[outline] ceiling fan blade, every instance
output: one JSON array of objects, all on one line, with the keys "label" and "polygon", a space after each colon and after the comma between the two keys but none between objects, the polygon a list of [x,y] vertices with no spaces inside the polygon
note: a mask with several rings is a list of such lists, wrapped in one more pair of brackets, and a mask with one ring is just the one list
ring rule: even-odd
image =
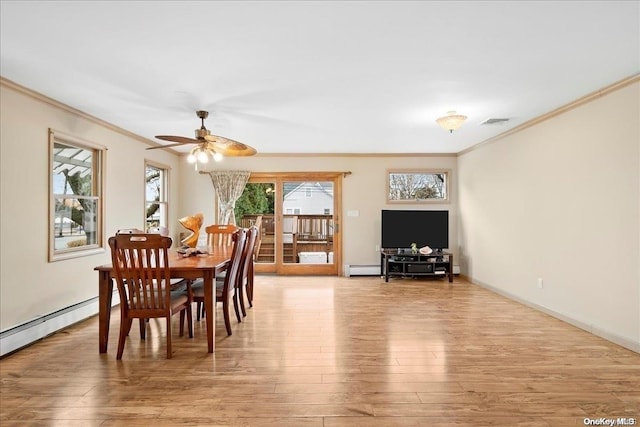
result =
[{"label": "ceiling fan blade", "polygon": [[258,152],[255,148],[248,146],[244,144],[241,144],[241,147],[233,145],[234,146],[219,146],[216,144],[214,144],[215,150],[223,155],[228,157],[243,156],[250,156],[254,155]]},{"label": "ceiling fan blade", "polygon": [[154,136],[159,139],[178,143],[183,144],[195,143],[196,144],[202,143],[203,142],[197,139],[179,136],[161,135],[157,135],[159,136]]},{"label": "ceiling fan blade", "polygon": [[227,156],[251,156],[257,153],[256,149],[245,144],[231,139],[215,135],[206,135],[205,139],[213,144],[215,151]]},{"label": "ceiling fan blade", "polygon": [[157,135],[156,138],[174,143],[172,144],[155,147],[152,148],[164,148],[187,144],[201,144],[201,148],[205,150],[211,148],[217,152],[225,156],[251,156],[256,154],[257,150],[247,145],[231,139],[215,135],[211,135],[204,125],[204,121],[207,117],[209,113],[203,110],[199,110],[195,112],[201,120],[201,128],[196,130],[196,139],[187,137],[167,135]]},{"label": "ceiling fan blade", "polygon": [[146,150],[160,149],[173,147],[176,146],[182,146],[185,144],[183,143],[173,143],[175,144],[161,145],[155,146],[146,148]]}]

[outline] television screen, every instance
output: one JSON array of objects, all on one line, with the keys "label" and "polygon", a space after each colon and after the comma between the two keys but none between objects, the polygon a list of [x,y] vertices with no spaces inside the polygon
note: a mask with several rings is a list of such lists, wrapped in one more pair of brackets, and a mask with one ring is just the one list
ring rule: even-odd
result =
[{"label": "television screen", "polygon": [[449,211],[410,210],[382,210],[382,240],[381,245],[383,249],[404,248],[409,248],[414,241],[418,248],[428,246],[434,249],[444,249],[449,247],[448,236],[448,229]]}]

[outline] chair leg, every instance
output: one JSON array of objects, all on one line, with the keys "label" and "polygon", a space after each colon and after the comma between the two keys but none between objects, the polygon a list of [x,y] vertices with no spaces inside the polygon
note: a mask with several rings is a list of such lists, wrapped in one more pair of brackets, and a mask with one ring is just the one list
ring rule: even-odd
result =
[{"label": "chair leg", "polygon": [[228,336],[232,335],[231,325],[230,324],[229,308],[228,297],[227,300],[223,302],[223,311],[225,324]]},{"label": "chair leg", "polygon": [[171,317],[173,316],[168,316],[166,319],[166,325],[167,323],[166,331],[167,339],[166,337],[167,355],[167,359],[170,359],[172,356],[172,350],[171,346],[172,342],[171,337]]},{"label": "chair leg", "polygon": [[186,309],[188,326],[189,338],[193,338],[194,337],[193,332],[193,318],[191,305],[189,305]]},{"label": "chair leg", "polygon": [[237,291],[238,296],[237,297],[239,301],[241,310],[243,317],[246,317],[246,311],[245,307],[244,298],[243,286],[242,286],[238,288],[238,293]]},{"label": "chair leg", "polygon": [[186,308],[183,308],[180,312],[180,318],[179,335],[180,337],[184,336],[184,323],[186,311]]},{"label": "chair leg", "polygon": [[240,315],[239,307],[238,288],[236,288],[236,292],[234,292],[234,294],[232,298],[233,300],[234,308],[237,319],[237,320],[240,324],[242,321],[242,319]]},{"label": "chair leg", "polygon": [[253,300],[254,278],[254,264],[252,263],[249,267],[249,273],[247,279],[247,284],[246,289],[247,295],[247,299],[249,303],[249,307],[253,307]]},{"label": "chair leg", "polygon": [[140,336],[141,340],[145,340],[146,338],[146,331],[147,319],[143,318],[140,318],[139,320]]},{"label": "chair leg", "polygon": [[121,318],[121,324],[120,329],[118,346],[116,359],[121,360],[122,358],[125,342],[131,328],[133,320],[132,318]]},{"label": "chair leg", "polygon": [[205,312],[204,303],[202,302],[197,302],[196,305],[196,320],[199,321],[200,321],[201,317],[203,317],[205,316]]}]

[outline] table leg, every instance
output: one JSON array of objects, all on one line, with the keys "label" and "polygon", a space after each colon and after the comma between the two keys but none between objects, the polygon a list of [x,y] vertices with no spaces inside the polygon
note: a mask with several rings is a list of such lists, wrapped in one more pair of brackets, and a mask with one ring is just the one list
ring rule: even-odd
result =
[{"label": "table leg", "polygon": [[105,271],[100,271],[99,274],[99,353],[107,353],[109,333],[113,288],[113,283],[110,273]]},{"label": "table leg", "polygon": [[215,337],[216,315],[216,310],[215,281],[213,272],[206,272],[203,277],[205,313],[206,312],[205,320],[206,322],[208,349],[209,354],[215,352]]}]

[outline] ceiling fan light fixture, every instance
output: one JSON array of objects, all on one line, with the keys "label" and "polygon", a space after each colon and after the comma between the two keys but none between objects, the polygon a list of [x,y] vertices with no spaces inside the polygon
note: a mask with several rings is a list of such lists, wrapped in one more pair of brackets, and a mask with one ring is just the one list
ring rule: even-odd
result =
[{"label": "ceiling fan light fixture", "polygon": [[197,162],[197,158],[195,151],[197,150],[197,147],[194,147],[190,152],[188,156],[187,157],[187,162],[192,164]]},{"label": "ceiling fan light fixture", "polygon": [[441,117],[436,120],[437,124],[443,128],[443,129],[448,130],[451,134],[455,130],[459,129],[467,118],[467,116],[456,114],[456,111],[449,111],[446,116]]},{"label": "ceiling fan light fixture", "polygon": [[203,163],[208,163],[209,159],[209,154],[207,150],[205,149],[198,149],[197,158],[198,162]]},{"label": "ceiling fan light fixture", "polygon": [[210,157],[217,162],[223,161],[224,156],[236,157],[234,156],[251,156],[256,154],[257,150],[243,143],[224,137],[211,134],[204,124],[204,119],[208,117],[208,111],[200,110],[195,112],[201,120],[201,127],[195,130],[195,139],[186,137],[169,135],[157,135],[156,138],[166,141],[172,142],[172,144],[155,146],[146,149],[154,149],[181,146],[185,144],[195,144],[187,157],[188,162],[195,165],[195,169],[198,170],[198,163],[208,163]]}]

